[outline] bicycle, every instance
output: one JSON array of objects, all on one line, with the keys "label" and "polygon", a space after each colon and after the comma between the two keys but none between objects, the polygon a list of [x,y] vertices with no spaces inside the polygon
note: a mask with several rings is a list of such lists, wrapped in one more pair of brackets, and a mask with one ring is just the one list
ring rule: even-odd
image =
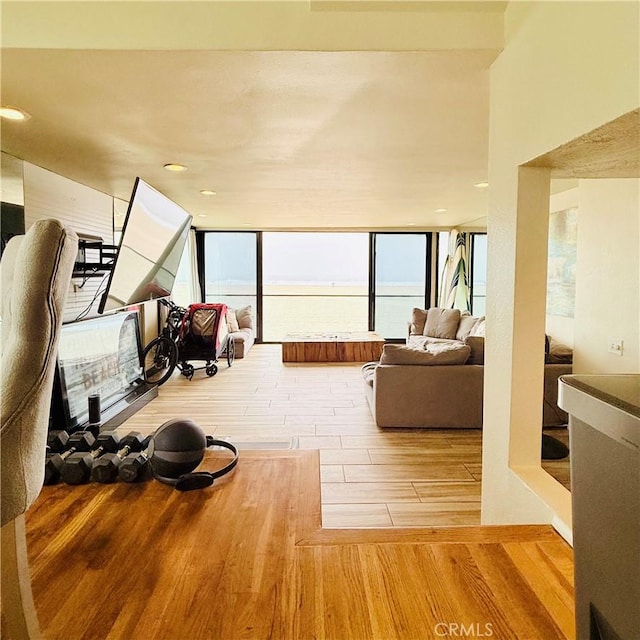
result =
[{"label": "bicycle", "polygon": [[178,365],[179,355],[178,343],[182,330],[183,320],[187,313],[187,309],[181,307],[166,299],[159,299],[161,304],[169,309],[167,319],[160,335],[147,344],[143,350],[142,355],[145,381],[151,384],[161,385],[169,379]]},{"label": "bicycle", "polygon": [[193,304],[186,308],[181,307],[166,299],[162,299],[158,301],[170,310],[160,336],[153,339],[143,350],[144,380],[150,384],[161,385],[169,379],[177,367],[187,379],[192,379],[196,368],[186,360],[193,358],[205,360],[207,364],[203,367],[210,378],[218,372],[216,364],[218,356],[224,354],[230,368],[235,357],[235,344],[231,336],[227,335],[221,351],[216,351],[216,342],[206,342],[204,347],[200,336],[195,343],[191,331],[198,326],[191,327],[191,318],[193,313],[204,307],[215,307],[221,305],[211,305]]}]

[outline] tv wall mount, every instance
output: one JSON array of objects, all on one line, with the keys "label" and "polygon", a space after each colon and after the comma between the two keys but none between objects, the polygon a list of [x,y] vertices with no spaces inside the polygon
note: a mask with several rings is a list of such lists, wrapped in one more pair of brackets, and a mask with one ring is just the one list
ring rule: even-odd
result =
[{"label": "tv wall mount", "polygon": [[105,244],[100,237],[87,236],[79,234],[78,251],[73,271],[73,277],[82,278],[82,283],[77,287],[81,288],[89,278],[96,277],[101,277],[105,274],[113,270],[118,249],[118,245]]}]

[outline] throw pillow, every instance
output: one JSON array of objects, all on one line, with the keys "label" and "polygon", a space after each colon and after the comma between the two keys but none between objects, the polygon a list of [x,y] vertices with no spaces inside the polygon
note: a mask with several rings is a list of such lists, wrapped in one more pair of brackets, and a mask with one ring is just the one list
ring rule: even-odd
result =
[{"label": "throw pillow", "polygon": [[470,347],[470,356],[466,364],[471,364],[484,365],[484,348],[485,338],[482,336],[470,336],[465,337],[464,344]]},{"label": "throw pillow", "polygon": [[251,304],[247,306],[236,310],[236,316],[239,327],[239,329],[253,329],[252,313],[252,309]]},{"label": "throw pillow", "polygon": [[481,316],[478,320],[472,331],[470,335],[474,336],[478,336],[485,337],[486,333],[486,321],[485,316]]},{"label": "throw pillow", "polygon": [[236,317],[236,313],[234,309],[228,308],[227,314],[227,318],[228,332],[233,333],[239,331],[239,327],[238,322]]},{"label": "throw pillow", "polygon": [[472,316],[465,312],[461,316],[458,328],[455,336],[457,340],[464,341],[467,336],[471,335],[476,325],[480,320],[480,318]]},{"label": "throw pillow", "polygon": [[423,335],[424,328],[427,317],[427,311],[422,309],[417,308],[413,308],[412,313],[410,329],[410,334],[415,335]]},{"label": "throw pillow", "polygon": [[460,320],[460,309],[446,309],[434,307],[427,310],[427,317],[424,329],[422,334],[432,337],[456,340],[456,333]]},{"label": "throw pillow", "polygon": [[462,343],[450,343],[448,344],[429,345],[424,349],[415,349],[403,345],[391,344],[386,344],[383,348],[380,364],[395,365],[458,365],[465,364],[470,354],[470,348]]},{"label": "throw pillow", "polygon": [[549,351],[545,356],[545,364],[572,364],[573,358],[573,350],[569,347],[558,342],[550,338]]}]

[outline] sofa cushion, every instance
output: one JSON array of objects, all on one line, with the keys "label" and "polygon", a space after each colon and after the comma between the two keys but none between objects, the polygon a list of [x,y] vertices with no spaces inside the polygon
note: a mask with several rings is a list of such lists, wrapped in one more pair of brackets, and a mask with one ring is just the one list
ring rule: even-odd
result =
[{"label": "sofa cushion", "polygon": [[458,327],[460,320],[460,309],[445,309],[437,307],[432,307],[427,312],[427,317],[424,329],[423,334],[431,337],[455,340]]},{"label": "sofa cushion", "polygon": [[545,355],[545,364],[572,364],[573,358],[573,351],[570,347],[555,341],[552,337],[549,341],[548,351]]},{"label": "sofa cushion", "polygon": [[253,329],[252,310],[251,304],[247,306],[239,309],[238,308],[235,312],[239,328],[242,329]]},{"label": "sofa cushion", "polygon": [[483,317],[478,318],[478,322],[474,326],[470,335],[474,336],[478,336],[485,337],[486,333],[486,321],[485,316],[481,316]]},{"label": "sofa cushion", "polygon": [[465,338],[464,342],[470,349],[470,355],[467,364],[484,365],[484,346],[485,338],[482,336],[474,336],[470,335]]},{"label": "sofa cushion", "polygon": [[450,343],[432,344],[427,344],[424,349],[416,349],[404,345],[390,344],[384,345],[382,354],[380,364],[391,365],[445,365],[464,364],[467,360],[470,354],[470,348],[462,343],[456,342],[448,342]]},{"label": "sofa cushion", "polygon": [[413,308],[412,313],[410,328],[410,334],[415,335],[423,335],[424,328],[427,317],[427,311],[423,309]]},{"label": "sofa cushion", "polygon": [[376,367],[378,366],[378,362],[368,362],[361,367],[361,372],[364,380],[366,384],[372,387],[374,380]]},{"label": "sofa cushion", "polygon": [[466,364],[471,351],[462,342],[436,339],[427,343],[423,349],[433,354],[436,359],[436,364]]},{"label": "sofa cushion", "polygon": [[228,308],[227,317],[227,321],[228,329],[229,333],[237,332],[239,329],[238,321],[237,320],[236,313],[234,309]]},{"label": "sofa cushion", "polygon": [[465,312],[462,312],[457,331],[455,336],[457,340],[464,341],[467,336],[472,335],[473,331],[478,323],[484,318],[477,318],[479,317],[472,316]]},{"label": "sofa cushion", "polygon": [[[406,345],[414,348],[423,349],[429,344],[436,344],[443,343],[447,344],[453,342],[447,339],[438,338],[434,338],[429,336],[421,335],[410,335],[406,341]],[[458,341],[452,341],[457,343]]]},{"label": "sofa cushion", "polygon": [[235,358],[240,359],[244,358],[249,349],[254,343],[255,339],[254,334],[252,329],[239,329],[238,331],[228,334],[233,338],[235,346]]}]

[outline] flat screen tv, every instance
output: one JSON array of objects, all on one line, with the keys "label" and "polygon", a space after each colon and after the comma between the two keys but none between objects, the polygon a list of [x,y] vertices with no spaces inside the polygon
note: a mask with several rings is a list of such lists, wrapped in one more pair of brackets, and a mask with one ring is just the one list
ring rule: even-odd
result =
[{"label": "flat screen tv", "polygon": [[106,290],[100,301],[98,312],[102,313],[170,295],[191,225],[192,216],[178,205],[139,178],[136,178],[123,229],[114,267],[110,274]]},{"label": "flat screen tv", "polygon": [[129,311],[62,325],[58,349],[56,384],[53,401],[52,414],[57,423],[56,427],[71,430],[88,422],[88,397],[96,394],[100,396],[100,403],[105,419],[110,413],[110,408],[140,387],[144,386],[139,325],[137,311]]}]

